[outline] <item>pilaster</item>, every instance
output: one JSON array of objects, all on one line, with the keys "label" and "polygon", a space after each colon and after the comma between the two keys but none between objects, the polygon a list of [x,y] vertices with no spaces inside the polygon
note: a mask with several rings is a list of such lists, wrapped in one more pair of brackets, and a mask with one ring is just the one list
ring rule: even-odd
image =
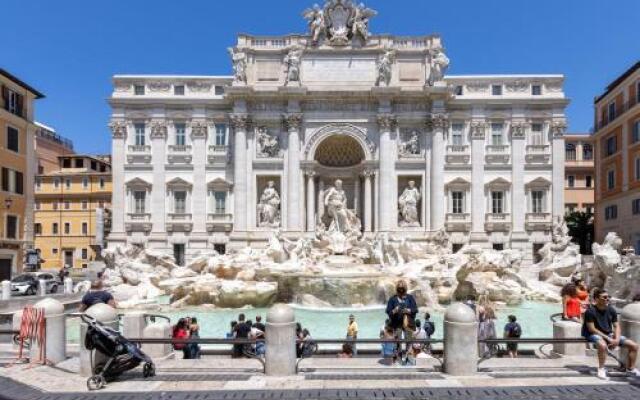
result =
[{"label": "pilaster", "polygon": [[397,190],[395,186],[394,158],[394,143],[391,137],[391,132],[396,123],[396,116],[388,113],[384,113],[377,116],[377,120],[380,132],[379,165],[379,190],[378,194],[379,204],[379,222],[378,231],[391,231],[393,218],[395,218],[394,209]]},{"label": "pilaster", "polygon": [[289,113],[283,115],[283,121],[288,133],[287,168],[287,203],[288,207],[287,218],[287,230],[292,231],[302,231],[301,197],[300,194],[301,184],[300,186],[301,179],[299,159],[300,149],[300,137],[299,132],[302,121],[302,113]]},{"label": "pilaster", "polygon": [[524,236],[524,240],[527,240],[525,230],[526,198],[524,184],[525,146],[525,134],[527,126],[522,122],[513,122],[511,127],[512,173],[511,179],[512,185],[512,203],[511,213],[512,221],[512,239],[516,240]]},{"label": "pilaster", "polygon": [[247,229],[247,213],[248,193],[247,170],[247,128],[250,121],[249,115],[245,113],[235,113],[230,115],[230,119],[234,130],[234,190],[234,230],[240,232],[245,232]]},{"label": "pilaster", "polygon": [[165,174],[166,152],[166,143],[168,132],[166,121],[160,120],[158,121],[152,121],[150,135],[152,150],[153,178],[151,195],[152,225],[152,236],[164,236],[166,229],[166,189]]},{"label": "pilaster", "polygon": [[471,175],[471,226],[470,243],[486,242],[486,234],[484,226],[485,214],[484,172],[485,156],[485,145],[486,123],[483,118],[482,120],[476,120],[471,123],[471,162],[472,166]]},{"label": "pilaster", "polygon": [[206,174],[207,152],[207,144],[208,129],[204,121],[192,121],[191,126],[191,137],[193,157],[193,191],[192,204],[193,206],[191,211],[193,224],[193,233],[197,235],[206,235],[207,207],[207,189]]},{"label": "pilaster", "polygon": [[124,234],[124,221],[126,209],[125,198],[124,166],[125,162],[125,148],[127,136],[127,127],[125,121],[112,121],[109,126],[112,132],[112,200],[111,209],[112,221],[110,237],[116,238],[123,238]]},{"label": "pilaster", "polygon": [[563,120],[557,120],[552,122],[551,126],[552,140],[552,210],[554,222],[558,218],[562,218],[564,214],[564,178],[565,174],[564,169],[565,151],[564,134],[566,130],[566,122]]},{"label": "pilaster", "polygon": [[436,101],[432,109],[432,113],[427,119],[427,127],[431,129],[432,138],[431,142],[432,146],[431,151],[431,200],[430,209],[431,213],[430,218],[432,231],[436,231],[444,228],[445,213],[444,178],[445,153],[444,149],[445,145],[444,138],[445,132],[448,125],[448,116],[445,112],[444,105],[441,101]]}]

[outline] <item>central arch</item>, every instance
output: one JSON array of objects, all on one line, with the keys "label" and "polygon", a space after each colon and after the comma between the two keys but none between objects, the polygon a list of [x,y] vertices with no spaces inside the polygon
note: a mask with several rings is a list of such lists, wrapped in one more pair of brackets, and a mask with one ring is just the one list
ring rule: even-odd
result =
[{"label": "central arch", "polygon": [[360,164],[365,158],[365,154],[360,143],[352,137],[345,135],[333,135],[326,138],[316,146],[314,157],[315,161],[321,165],[327,167],[351,167]]},{"label": "central arch", "polygon": [[[329,146],[335,144],[339,137],[346,139],[343,143],[348,145],[352,150],[354,144],[357,145],[362,153],[361,161],[368,161],[373,160],[375,151],[375,145],[367,136],[365,131],[354,125],[346,123],[332,123],[324,126],[317,130],[310,138],[305,147],[305,159],[308,161],[315,161],[319,146]],[[330,142],[324,143],[327,139],[332,138]]]}]

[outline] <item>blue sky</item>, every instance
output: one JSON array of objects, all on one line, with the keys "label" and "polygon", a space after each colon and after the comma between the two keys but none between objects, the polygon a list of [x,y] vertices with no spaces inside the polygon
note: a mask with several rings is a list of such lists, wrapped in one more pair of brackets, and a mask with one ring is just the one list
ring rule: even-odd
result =
[{"label": "blue sky", "polygon": [[[90,153],[110,153],[110,134],[107,127],[110,111],[106,100],[111,90],[111,76],[115,74],[230,74],[230,65],[226,48],[235,43],[235,36],[239,31],[254,34],[282,34],[306,31],[306,24],[300,13],[314,0],[228,1],[125,0],[97,1],[75,0],[0,0],[0,13],[3,17],[0,65],[44,93],[48,98],[39,101],[36,111],[38,120],[56,128],[59,133],[73,140],[78,151]],[[379,12],[370,25],[371,32],[407,35],[441,33],[451,61],[450,74],[529,73],[562,73],[566,75],[565,91],[572,101],[568,109],[570,132],[587,132],[592,125],[592,100],[608,83],[640,58],[640,0],[449,0],[445,1],[369,0],[364,3]]]}]

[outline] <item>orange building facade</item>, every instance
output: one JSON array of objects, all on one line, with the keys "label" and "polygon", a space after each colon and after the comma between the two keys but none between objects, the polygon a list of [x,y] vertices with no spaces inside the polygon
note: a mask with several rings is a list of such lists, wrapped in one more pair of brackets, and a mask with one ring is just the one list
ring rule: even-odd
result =
[{"label": "orange building facade", "polygon": [[594,213],[594,191],[595,181],[593,137],[587,134],[569,134],[565,136],[565,189],[564,193],[565,203],[565,212],[568,213],[575,211],[580,211]]},{"label": "orange building facade", "polygon": [[596,191],[595,195],[596,205],[595,225],[596,241],[600,242],[608,232],[617,232],[623,241],[623,246],[633,246],[637,254],[640,254],[640,62],[638,62],[607,86],[603,94],[595,99],[595,129],[594,141],[596,177]]},{"label": "orange building facade", "polygon": [[36,121],[35,145],[37,160],[37,174],[47,174],[59,170],[59,156],[70,155],[75,154],[72,141],[57,134],[54,129]]}]

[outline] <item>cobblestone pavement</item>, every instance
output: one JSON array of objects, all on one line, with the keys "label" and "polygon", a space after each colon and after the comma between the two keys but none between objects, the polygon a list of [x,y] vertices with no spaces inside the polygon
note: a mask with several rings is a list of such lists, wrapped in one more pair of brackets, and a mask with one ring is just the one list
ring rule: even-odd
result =
[{"label": "cobblestone pavement", "polygon": [[484,400],[503,399],[518,400],[597,400],[637,400],[640,396],[640,387],[632,385],[584,386],[547,386],[496,388],[445,388],[403,387],[382,389],[316,389],[294,390],[226,390],[204,391],[150,392],[143,393],[137,392],[46,393],[4,377],[0,377],[0,399],[21,400],[166,400],[256,400],[319,399],[336,400],[341,399],[397,399]]}]

